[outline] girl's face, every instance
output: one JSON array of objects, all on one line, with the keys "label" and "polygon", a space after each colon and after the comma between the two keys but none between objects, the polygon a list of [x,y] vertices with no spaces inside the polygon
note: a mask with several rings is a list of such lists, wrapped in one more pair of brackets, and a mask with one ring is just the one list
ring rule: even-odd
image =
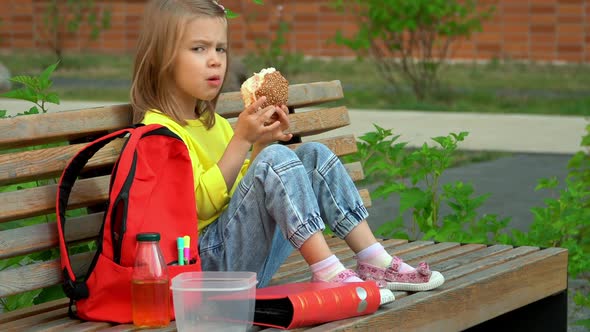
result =
[{"label": "girl's face", "polygon": [[227,23],[225,19],[210,17],[201,17],[192,20],[187,26],[176,57],[174,65],[173,77],[175,85],[175,94],[184,105],[194,105],[197,99],[207,101],[214,99],[221,88],[226,70],[227,62]]}]

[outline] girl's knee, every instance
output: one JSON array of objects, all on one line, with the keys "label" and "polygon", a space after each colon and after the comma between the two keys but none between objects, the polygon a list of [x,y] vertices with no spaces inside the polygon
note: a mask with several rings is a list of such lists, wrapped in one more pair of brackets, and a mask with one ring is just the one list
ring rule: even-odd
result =
[{"label": "girl's knee", "polygon": [[255,161],[259,162],[262,161],[272,165],[276,165],[291,159],[298,159],[296,154],[289,148],[283,145],[277,144],[273,144],[261,150]]},{"label": "girl's knee", "polygon": [[315,142],[308,142],[303,144],[297,148],[296,153],[301,160],[309,158],[313,160],[317,160],[326,159],[332,157],[333,153],[327,146],[321,143]]},{"label": "girl's knee", "polygon": [[297,149],[298,152],[307,153],[322,153],[331,152],[331,150],[324,145],[324,144],[316,142],[306,142],[299,146]]}]

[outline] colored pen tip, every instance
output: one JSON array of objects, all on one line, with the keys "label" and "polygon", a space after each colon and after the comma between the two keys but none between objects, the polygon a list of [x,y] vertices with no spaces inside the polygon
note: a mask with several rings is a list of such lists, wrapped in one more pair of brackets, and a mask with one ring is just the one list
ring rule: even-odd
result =
[{"label": "colored pen tip", "polygon": [[184,247],[186,248],[190,248],[190,236],[186,235],[183,239],[184,239]]},{"label": "colored pen tip", "polygon": [[184,247],[184,239],[182,237],[178,237],[177,240],[177,248],[179,249],[183,249]]}]

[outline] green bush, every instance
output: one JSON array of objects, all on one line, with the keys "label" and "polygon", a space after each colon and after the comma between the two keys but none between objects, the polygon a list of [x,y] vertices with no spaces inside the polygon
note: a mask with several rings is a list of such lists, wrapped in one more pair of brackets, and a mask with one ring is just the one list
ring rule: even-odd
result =
[{"label": "green bush", "polygon": [[[553,190],[556,194],[554,198],[545,200],[545,206],[531,208],[534,220],[528,233],[524,233],[517,230],[513,231],[513,244],[518,245],[531,245],[543,247],[563,247],[568,249],[568,270],[571,277],[576,278],[580,276],[584,277],[590,285],[590,238],[590,123],[586,128],[586,134],[582,139],[581,145],[584,150],[577,153],[571,158],[568,164],[569,173],[565,181],[565,188],[558,190],[554,189],[560,184],[556,178],[546,179],[540,179],[536,190]],[[590,293],[577,292],[574,296],[576,304],[590,308]],[[590,329],[590,318],[577,323]]]},{"label": "green bush", "polygon": [[[485,215],[479,219],[476,211],[487,199],[488,195],[476,196],[471,184],[459,181],[441,186],[440,177],[451,165],[458,145],[469,133],[463,132],[457,134],[453,133],[447,136],[432,138],[436,146],[430,146],[425,143],[420,149],[410,150],[406,148],[408,142],[398,142],[399,136],[394,136],[391,130],[387,130],[375,125],[376,131],[368,133],[360,137],[357,154],[352,158],[361,161],[365,173],[369,181],[379,179],[382,184],[371,194],[375,198],[387,198],[394,194],[398,195],[400,209],[395,220],[383,224],[376,232],[378,236],[416,239],[420,237],[437,241],[484,242],[494,241],[504,234],[500,232],[508,225],[509,218],[499,219],[497,215]],[[405,232],[405,225],[403,216],[406,211],[411,211],[412,221],[409,234]],[[440,211],[441,204],[447,204],[452,212],[445,216],[441,216]]]},{"label": "green bush", "polygon": [[439,85],[439,69],[445,62],[457,40],[468,37],[475,31],[480,30],[482,21],[490,17],[493,11],[493,7],[478,8],[478,1],[472,0],[333,0],[334,5],[357,18],[358,33],[352,37],[344,37],[340,31],[335,38],[337,42],[350,48],[360,56],[370,56],[375,62],[382,77],[394,87],[399,89],[399,78],[404,79],[410,84],[414,93],[420,101],[436,91]]},{"label": "green bush", "polygon": [[82,24],[86,24],[91,29],[89,38],[94,40],[99,36],[102,31],[110,28],[111,14],[111,10],[102,9],[98,9],[93,0],[50,0],[45,7],[45,11],[43,15],[43,26],[41,38],[49,43],[50,48],[57,57],[61,60],[63,53],[63,33],[66,31],[70,33],[78,32]]}]

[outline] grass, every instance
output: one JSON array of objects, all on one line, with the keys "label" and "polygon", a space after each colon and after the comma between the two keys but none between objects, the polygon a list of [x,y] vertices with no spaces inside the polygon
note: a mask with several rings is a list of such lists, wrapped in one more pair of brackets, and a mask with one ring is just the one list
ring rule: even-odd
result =
[{"label": "grass", "polygon": [[[442,87],[435,97],[421,101],[416,99],[408,88],[403,87],[398,91],[388,86],[379,76],[375,68],[369,61],[339,60],[328,61],[313,59],[293,64],[286,76],[293,83],[341,79],[345,92],[345,103],[351,108],[467,112],[545,114],[578,115],[590,115],[590,66],[579,64],[561,65],[516,63],[492,61],[487,64],[467,63],[448,65],[441,70]],[[53,90],[64,99],[80,99],[100,101],[127,101],[133,62],[132,55],[75,54],[65,56],[54,76],[55,82]],[[0,57],[0,62],[7,66],[12,74],[37,74],[56,60],[52,54],[18,54],[2,53]],[[253,57],[248,57],[245,62],[248,72],[258,71],[263,65]]]}]

